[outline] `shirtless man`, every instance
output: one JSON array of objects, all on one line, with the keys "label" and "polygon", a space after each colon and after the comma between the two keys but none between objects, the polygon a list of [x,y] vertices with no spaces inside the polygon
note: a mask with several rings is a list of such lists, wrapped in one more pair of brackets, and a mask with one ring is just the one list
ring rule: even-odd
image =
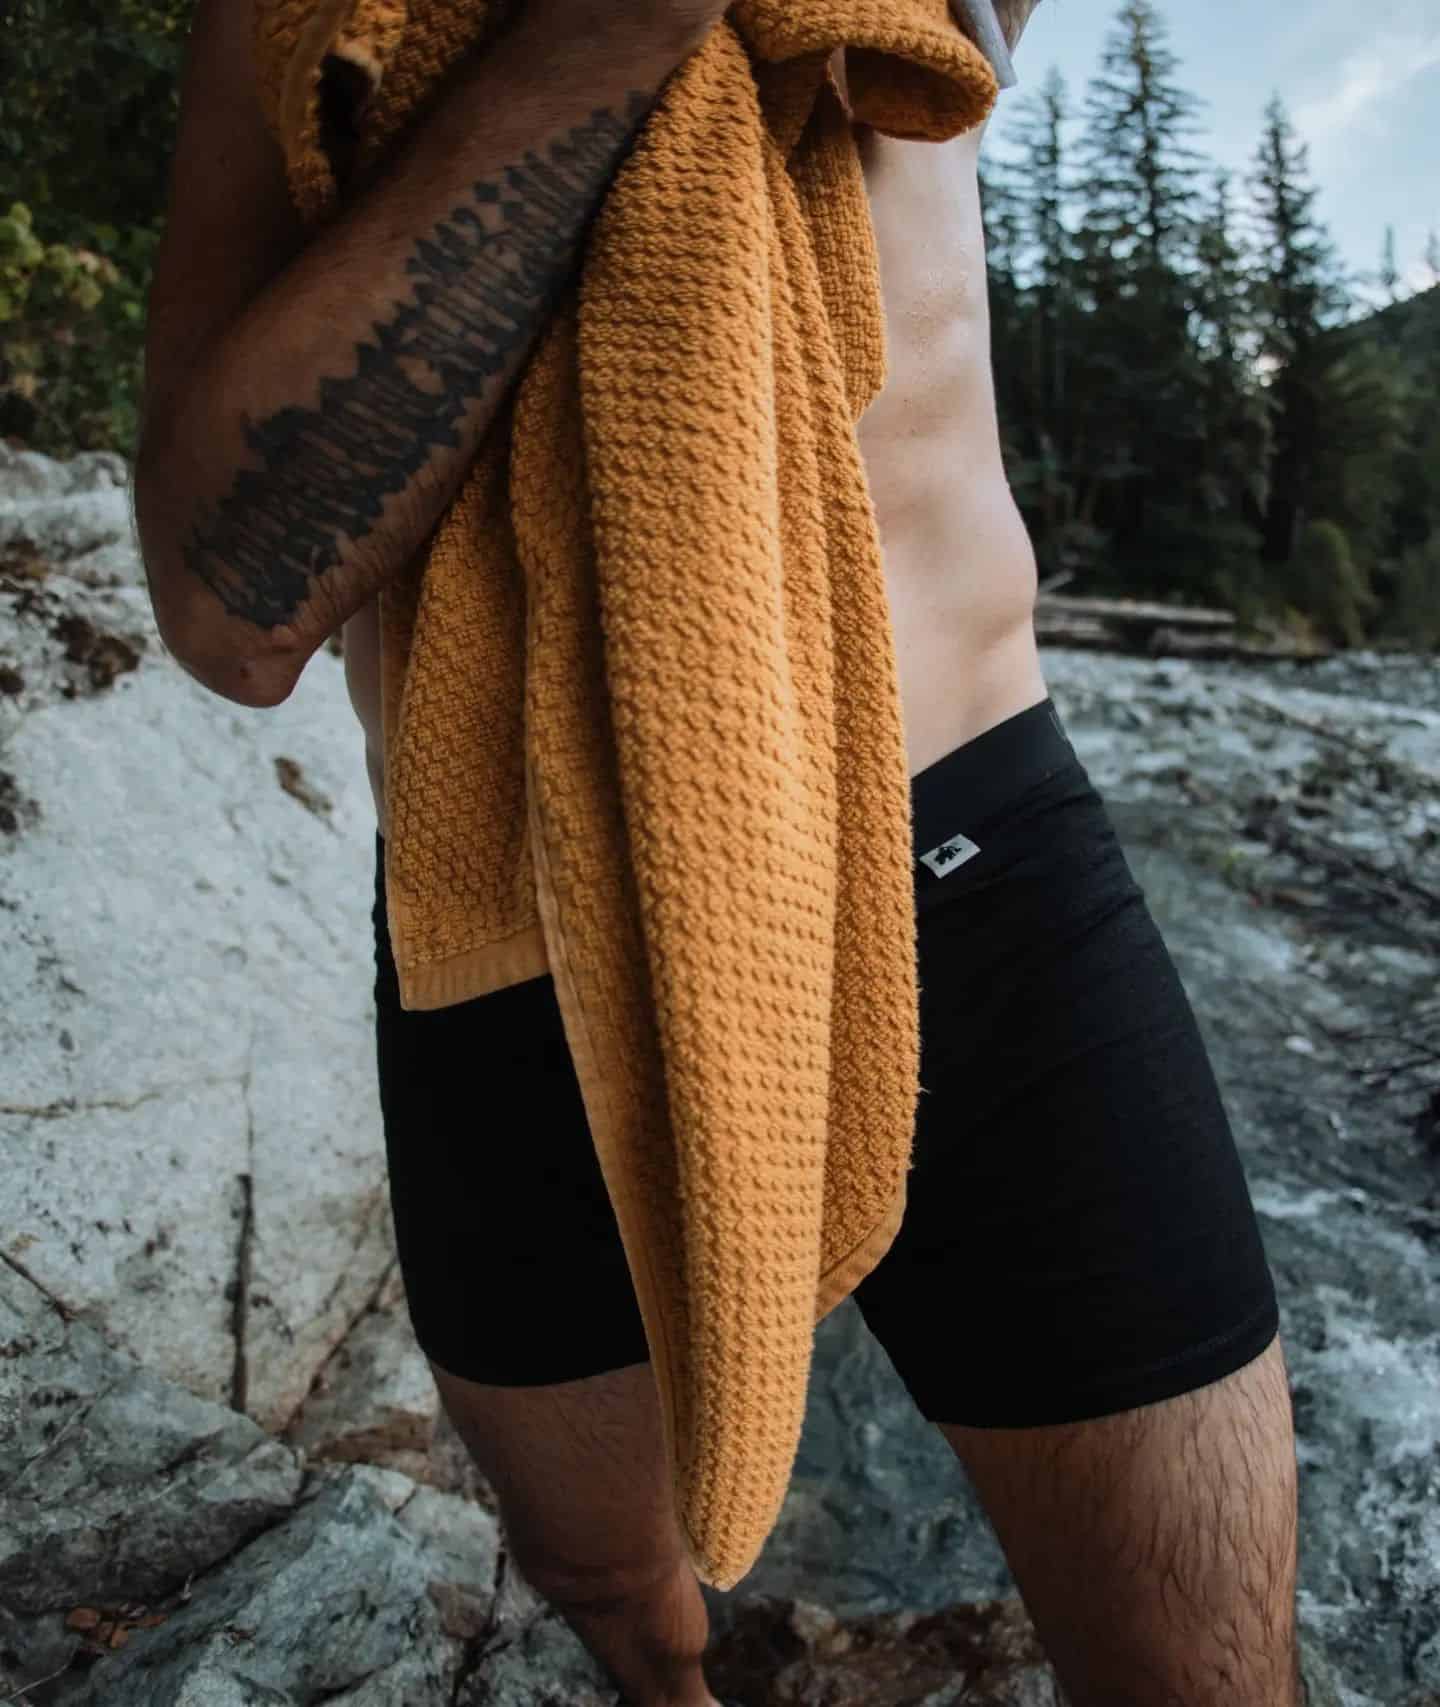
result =
[{"label": "shirtless man", "polygon": [[[1194,1019],[1107,819],[1048,699],[1033,628],[1037,564],[1002,466],[993,398],[975,133],[942,145],[900,142],[857,128],[882,265],[890,377],[858,428],[883,545],[915,798],[925,1083],[905,1227],[856,1300],[908,1387],[972,1478],[1073,1707],[1300,1707],[1295,1631],[1296,1479],[1290,1405],[1274,1295],[1242,1173]],[[253,707],[285,700],[309,658],[343,624],[346,671],[384,827],[374,591],[427,540],[546,314],[542,301],[499,372],[454,401],[455,445],[418,445],[376,514],[372,482],[336,460],[331,498],[353,492],[355,524],[328,566],[295,555],[290,594],[245,583],[243,544],[263,536],[283,562],[286,517],[266,512],[266,475],[299,419],[315,421],[322,379],[354,374],[356,348],[411,295],[405,267],[417,244],[472,190],[597,118],[633,133],[662,83],[720,17],[724,0],[527,0],[496,49],[464,70],[387,170],[350,188],[344,213],[310,240],[300,229],[252,86],[248,0],[199,0],[188,57],[168,228],[152,289],[136,510],[158,626],[180,663],[216,694]],[[706,1607],[674,1523],[654,1379],[547,977],[434,1013],[400,1012],[376,873],[378,1051],[392,1197],[410,1312],[445,1404],[500,1501],[512,1559],[607,1667],[634,1707],[708,1707]],[[477,1046],[526,1107],[543,1145],[477,1143],[471,1071]],[[605,180],[575,187],[574,220],[554,234],[554,282],[564,285]],[[1001,0],[1012,47],[1035,0]],[[537,1257],[526,1189],[547,1239]],[[576,1205],[573,1224],[557,1227],[557,1198]],[[951,794],[972,816],[941,823]],[[585,1282],[548,1290],[554,1271]]]}]

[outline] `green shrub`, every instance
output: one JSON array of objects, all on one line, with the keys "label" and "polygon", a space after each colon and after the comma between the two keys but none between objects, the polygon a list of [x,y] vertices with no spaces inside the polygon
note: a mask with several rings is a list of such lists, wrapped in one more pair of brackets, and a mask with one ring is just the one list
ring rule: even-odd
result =
[{"label": "green shrub", "polygon": [[1360,565],[1356,562],[1348,536],[1342,528],[1330,520],[1318,519],[1307,522],[1287,571],[1289,602],[1306,616],[1325,639],[1347,646],[1360,646],[1365,639],[1366,625],[1379,605]]},{"label": "green shrub", "polygon": [[0,431],[57,456],[92,447],[134,451],[145,295],[163,213],[165,182],[175,126],[180,56],[191,7],[188,0],[8,0],[0,50],[0,209],[10,210],[0,220]]},{"label": "green shrub", "polygon": [[0,433],[17,436],[40,449],[62,455],[74,449],[121,448],[133,442],[143,311],[143,279],[148,268],[147,244],[103,226],[96,229],[94,247],[41,239],[27,205],[16,201],[0,219]]}]

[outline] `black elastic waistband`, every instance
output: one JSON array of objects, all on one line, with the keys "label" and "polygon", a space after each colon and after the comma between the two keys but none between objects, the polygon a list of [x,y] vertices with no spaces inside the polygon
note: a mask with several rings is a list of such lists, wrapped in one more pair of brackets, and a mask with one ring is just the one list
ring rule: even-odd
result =
[{"label": "black elastic waistband", "polygon": [[945,857],[938,858],[939,871],[925,857],[953,843],[958,847],[952,858],[958,863],[967,838],[973,838],[1022,791],[1079,762],[1050,697],[981,733],[912,778],[911,789],[915,860],[934,875],[944,875]]}]

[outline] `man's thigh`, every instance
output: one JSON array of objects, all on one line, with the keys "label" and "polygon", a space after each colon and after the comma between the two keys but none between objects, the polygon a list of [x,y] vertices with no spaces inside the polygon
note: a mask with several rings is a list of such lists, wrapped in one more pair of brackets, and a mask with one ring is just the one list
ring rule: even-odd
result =
[{"label": "man's thigh", "polygon": [[1074,1707],[1295,1707],[1300,1698],[1296,1640],[1297,1478],[1289,1389],[1279,1338],[1256,1359],[1218,1381],[1154,1404],[1078,1423],[1010,1430],[939,1425],[982,1501],[1038,1632]]}]

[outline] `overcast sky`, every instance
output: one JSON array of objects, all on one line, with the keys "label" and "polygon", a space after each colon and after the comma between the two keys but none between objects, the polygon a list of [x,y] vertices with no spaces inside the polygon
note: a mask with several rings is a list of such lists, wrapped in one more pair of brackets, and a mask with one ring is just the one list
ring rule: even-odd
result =
[{"label": "overcast sky", "polygon": [[[1273,92],[1279,92],[1310,152],[1313,179],[1321,191],[1316,206],[1349,267],[1377,271],[1386,224],[1394,225],[1399,265],[1414,287],[1432,281],[1422,264],[1428,230],[1440,228],[1440,0],[1159,0],[1172,47],[1181,60],[1180,81],[1207,103],[1200,115],[1207,131],[1197,142],[1217,163],[1246,170],[1260,134],[1264,106]],[[1004,95],[993,129],[1004,130],[1005,110],[1042,81],[1051,64],[1059,66],[1077,103],[1097,66],[1102,42],[1119,9],[1117,0],[1043,0],[1032,19],[1016,58],[1021,84]]]}]

